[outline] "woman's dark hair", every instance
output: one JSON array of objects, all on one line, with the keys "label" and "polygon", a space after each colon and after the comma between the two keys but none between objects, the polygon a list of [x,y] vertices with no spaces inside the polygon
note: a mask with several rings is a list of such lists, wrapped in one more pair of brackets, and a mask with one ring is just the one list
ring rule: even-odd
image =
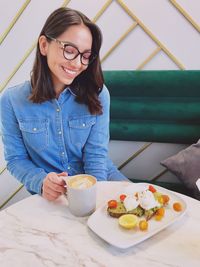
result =
[{"label": "woman's dark hair", "polygon": [[[99,57],[99,52],[102,42],[102,35],[100,30],[98,26],[93,23],[92,21],[79,11],[68,8],[63,8],[63,7],[56,10],[48,17],[42,30],[39,37],[42,35],[49,36],[56,38],[66,31],[70,26],[83,24],[88,27],[92,35],[92,52],[96,54],[97,56],[93,62],[89,65],[85,71],[75,78],[70,87],[75,93],[77,102],[86,104],[91,114],[102,114],[102,107],[100,102],[98,96],[102,89],[104,81]],[[55,93],[51,77],[50,70],[47,63],[47,58],[40,53],[39,43],[38,41],[35,60],[32,71],[31,76],[31,80],[32,92],[30,98],[31,101],[35,103],[39,103],[56,98],[56,93]],[[48,38],[46,39],[50,42]]]}]

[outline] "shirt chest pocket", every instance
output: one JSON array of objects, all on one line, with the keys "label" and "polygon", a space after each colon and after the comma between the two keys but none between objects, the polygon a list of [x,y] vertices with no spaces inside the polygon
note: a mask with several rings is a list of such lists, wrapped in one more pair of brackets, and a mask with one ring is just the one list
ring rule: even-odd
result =
[{"label": "shirt chest pocket", "polygon": [[85,144],[87,140],[91,130],[91,127],[95,124],[96,120],[96,117],[87,116],[85,117],[77,118],[69,120],[69,129],[70,139],[73,145],[80,146],[78,147],[83,147]]},{"label": "shirt chest pocket", "polygon": [[37,151],[41,151],[45,149],[49,144],[49,138],[48,129],[49,125],[48,120],[38,120],[32,119],[34,120],[29,119],[27,120],[21,120],[19,123],[20,130],[21,130],[25,145],[28,147],[26,148],[30,147],[34,150]]}]

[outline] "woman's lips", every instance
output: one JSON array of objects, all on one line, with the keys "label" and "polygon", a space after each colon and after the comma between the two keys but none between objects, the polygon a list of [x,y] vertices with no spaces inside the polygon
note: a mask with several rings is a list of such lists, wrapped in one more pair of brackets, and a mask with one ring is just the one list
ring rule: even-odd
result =
[{"label": "woman's lips", "polygon": [[77,71],[71,70],[67,68],[63,67],[61,68],[65,71],[64,72],[71,76],[73,76],[73,77],[77,75]]}]

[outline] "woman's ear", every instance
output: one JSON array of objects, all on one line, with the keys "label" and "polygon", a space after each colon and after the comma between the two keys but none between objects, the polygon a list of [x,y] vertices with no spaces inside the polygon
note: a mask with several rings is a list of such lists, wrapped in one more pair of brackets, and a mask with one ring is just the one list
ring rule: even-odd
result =
[{"label": "woman's ear", "polygon": [[42,35],[39,37],[39,42],[38,40],[40,52],[43,56],[46,56],[47,55],[48,47],[49,44],[47,40],[46,36]]}]

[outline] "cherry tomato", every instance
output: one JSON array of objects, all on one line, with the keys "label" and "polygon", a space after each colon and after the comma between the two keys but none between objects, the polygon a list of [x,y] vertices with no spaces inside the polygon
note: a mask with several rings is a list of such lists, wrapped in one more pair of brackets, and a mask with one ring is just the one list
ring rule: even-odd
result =
[{"label": "cherry tomato", "polygon": [[108,201],[108,207],[111,208],[116,208],[117,206],[117,201],[115,200],[112,200]]},{"label": "cherry tomato", "polygon": [[141,220],[139,223],[139,227],[141,231],[144,231],[148,229],[148,222],[145,220]]},{"label": "cherry tomato", "polygon": [[179,202],[175,202],[173,205],[173,209],[178,212],[180,212],[182,209],[182,207],[180,203]]},{"label": "cherry tomato", "polygon": [[151,185],[149,185],[149,191],[152,191],[150,192],[155,193],[156,191],[156,189]]},{"label": "cherry tomato", "polygon": [[159,208],[156,212],[156,215],[163,217],[165,213],[165,209],[163,207]]},{"label": "cherry tomato", "polygon": [[162,203],[164,202],[162,196],[158,196],[157,200],[160,204],[164,204]]},{"label": "cherry tomato", "polygon": [[170,199],[168,195],[162,195],[163,203],[164,205],[168,204],[168,203]]},{"label": "cherry tomato", "polygon": [[126,197],[126,196],[127,195],[124,194],[120,195],[120,201],[122,201],[123,202]]},{"label": "cherry tomato", "polygon": [[156,214],[155,216],[155,220],[158,221],[162,220],[163,216]]}]

